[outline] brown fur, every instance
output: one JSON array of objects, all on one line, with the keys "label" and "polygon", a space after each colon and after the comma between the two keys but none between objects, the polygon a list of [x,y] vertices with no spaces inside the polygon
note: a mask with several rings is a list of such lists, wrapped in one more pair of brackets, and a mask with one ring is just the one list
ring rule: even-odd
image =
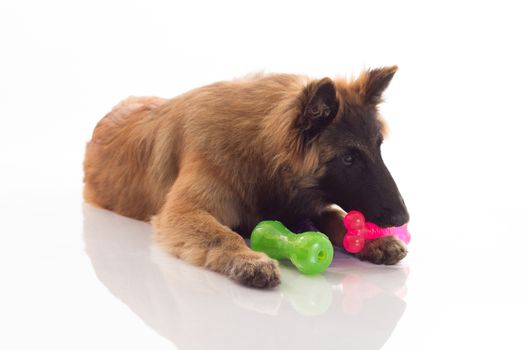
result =
[{"label": "brown fur", "polygon": [[[252,227],[263,218],[257,199],[264,193],[286,193],[292,195],[300,189],[313,185],[323,171],[323,162],[331,156],[332,149],[318,147],[313,139],[307,147],[301,137],[297,119],[320,82],[297,75],[256,75],[243,79],[217,83],[196,89],[170,100],[153,97],[132,97],[120,103],[99,122],[87,147],[84,165],[85,175],[84,195],[87,202],[136,219],[152,221],[158,241],[171,253],[189,262],[224,274],[244,284],[257,287],[272,287],[279,283],[279,271],[275,261],[248,248],[241,236],[231,229],[237,227]],[[367,82],[366,74],[353,82],[340,81],[336,83],[338,96],[359,104]],[[314,203],[318,208],[318,222],[336,245],[340,245],[341,223],[340,212],[336,224],[327,224],[332,221],[322,219],[327,211],[325,202]],[[368,260],[378,260],[375,255]],[[397,260],[389,257],[388,262]]]}]

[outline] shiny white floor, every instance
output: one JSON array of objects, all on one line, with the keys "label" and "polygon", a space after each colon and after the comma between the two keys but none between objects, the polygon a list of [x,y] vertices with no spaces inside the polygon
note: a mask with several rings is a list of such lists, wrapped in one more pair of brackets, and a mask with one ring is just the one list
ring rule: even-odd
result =
[{"label": "shiny white floor", "polygon": [[[81,204],[80,196],[71,194],[56,197],[40,196],[2,199],[3,212],[9,206],[9,220],[4,226],[0,259],[2,274],[0,326],[3,331],[0,347],[4,349],[55,348],[137,348],[218,349],[315,349],[333,347],[368,349],[521,348],[525,343],[522,338],[523,314],[525,310],[522,253],[523,239],[503,248],[491,231],[478,231],[473,243],[463,227],[443,232],[439,227],[429,230],[413,224],[413,240],[408,258],[400,266],[386,267],[362,263],[339,252],[330,268],[322,276],[304,277],[288,264],[282,266],[283,284],[271,291],[254,290],[240,286],[217,274],[194,267],[167,255],[150,242],[150,225]],[[450,237],[457,237],[450,245]]]},{"label": "shiny white floor", "polygon": [[[292,3],[266,1],[262,7],[215,2],[122,2],[92,1],[82,5],[69,1],[1,1],[0,6],[0,291],[0,349],[390,349],[524,349],[525,282],[524,169],[523,155],[525,56],[522,41],[525,28],[519,3],[451,2],[399,4],[370,2],[304,5],[300,12]],[[167,255],[150,242],[151,226],[82,204],[82,151],[96,122],[119,100],[129,95],[174,96],[199,85],[260,70],[305,73],[318,77],[357,73],[362,67],[398,64],[400,68],[388,90],[381,109],[391,128],[391,137],[384,143],[383,154],[412,214],[409,226],[413,238],[407,258],[398,266],[387,267],[361,263],[339,251],[332,266],[320,277],[304,277],[288,264],[282,264],[282,284],[273,291],[246,289],[219,275],[191,266]]]}]

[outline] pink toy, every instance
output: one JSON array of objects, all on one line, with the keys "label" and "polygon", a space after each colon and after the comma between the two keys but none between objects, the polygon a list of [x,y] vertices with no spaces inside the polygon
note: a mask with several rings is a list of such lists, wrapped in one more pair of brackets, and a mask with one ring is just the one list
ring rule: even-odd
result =
[{"label": "pink toy", "polygon": [[347,229],[347,233],[343,239],[343,245],[346,250],[351,253],[357,253],[361,251],[365,245],[365,240],[373,239],[385,236],[395,236],[406,244],[410,243],[410,234],[407,229],[407,224],[397,227],[381,228],[371,222],[366,222],[363,214],[358,211],[349,211],[344,219],[344,225]]}]

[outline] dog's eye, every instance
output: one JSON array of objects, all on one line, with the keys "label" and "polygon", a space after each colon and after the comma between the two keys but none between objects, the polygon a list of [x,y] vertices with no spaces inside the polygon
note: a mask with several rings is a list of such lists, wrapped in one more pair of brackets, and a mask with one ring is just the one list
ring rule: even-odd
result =
[{"label": "dog's eye", "polygon": [[342,158],[343,163],[346,165],[350,165],[352,164],[354,160],[354,156],[350,153],[346,153]]}]

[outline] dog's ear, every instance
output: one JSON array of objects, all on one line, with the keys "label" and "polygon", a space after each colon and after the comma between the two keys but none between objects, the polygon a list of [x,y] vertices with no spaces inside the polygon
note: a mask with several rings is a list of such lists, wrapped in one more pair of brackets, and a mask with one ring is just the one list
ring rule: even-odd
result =
[{"label": "dog's ear", "polygon": [[303,108],[297,120],[297,126],[302,133],[307,137],[314,136],[323,130],[336,116],[339,106],[337,98],[335,83],[329,78],[323,78],[323,79],[312,82],[304,90],[302,98],[303,102]]},{"label": "dog's ear", "polygon": [[362,98],[364,103],[369,104],[377,104],[381,102],[383,93],[388,86],[398,68],[397,66],[393,66],[389,67],[374,69],[364,72],[358,79],[359,83],[359,92]]}]

